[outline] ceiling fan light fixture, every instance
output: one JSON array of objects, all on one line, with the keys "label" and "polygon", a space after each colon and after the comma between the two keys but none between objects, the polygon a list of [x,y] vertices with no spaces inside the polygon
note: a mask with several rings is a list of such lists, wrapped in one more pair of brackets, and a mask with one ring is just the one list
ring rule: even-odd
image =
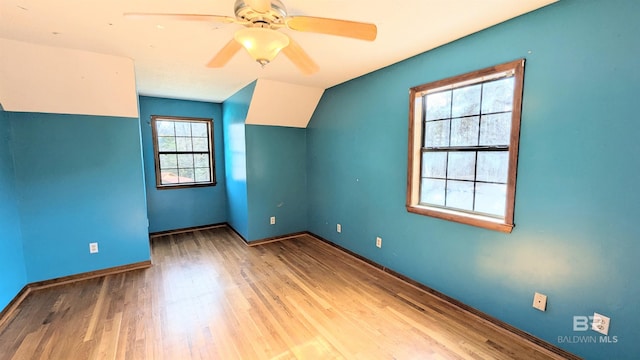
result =
[{"label": "ceiling fan light fixture", "polygon": [[245,48],[252,58],[263,66],[272,61],[282,49],[289,45],[289,38],[284,34],[275,30],[264,28],[246,28],[237,31],[234,36],[235,40]]}]

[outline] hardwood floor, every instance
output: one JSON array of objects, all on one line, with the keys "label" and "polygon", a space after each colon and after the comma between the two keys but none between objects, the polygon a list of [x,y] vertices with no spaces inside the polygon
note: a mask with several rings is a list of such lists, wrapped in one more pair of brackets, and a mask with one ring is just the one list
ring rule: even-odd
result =
[{"label": "hardwood floor", "polygon": [[306,236],[249,247],[227,227],[156,237],[151,248],[154,267],[33,291],[20,305],[14,316],[0,332],[0,359],[430,359],[551,359],[552,354],[382,272],[310,236]]}]

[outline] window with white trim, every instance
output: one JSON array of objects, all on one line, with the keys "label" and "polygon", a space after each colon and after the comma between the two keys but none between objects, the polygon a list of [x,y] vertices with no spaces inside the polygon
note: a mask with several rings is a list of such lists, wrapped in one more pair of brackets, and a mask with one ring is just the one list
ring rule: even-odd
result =
[{"label": "window with white trim", "polygon": [[524,58],[512,62],[437,81],[410,89],[409,159],[407,201],[407,209],[411,212],[510,233],[514,225],[513,220],[524,66]]}]

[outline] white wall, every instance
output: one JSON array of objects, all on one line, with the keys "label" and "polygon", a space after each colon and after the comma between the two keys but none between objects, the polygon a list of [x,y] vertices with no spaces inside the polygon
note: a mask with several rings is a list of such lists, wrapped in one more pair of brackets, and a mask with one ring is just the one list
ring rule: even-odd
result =
[{"label": "white wall", "polygon": [[263,79],[258,79],[251,101],[245,123],[249,125],[265,125],[306,128],[325,89],[281,82]]},{"label": "white wall", "polygon": [[74,114],[132,117],[138,117],[137,95],[133,60],[126,58],[83,51],[45,46],[0,38],[0,102],[5,111],[22,112]]}]

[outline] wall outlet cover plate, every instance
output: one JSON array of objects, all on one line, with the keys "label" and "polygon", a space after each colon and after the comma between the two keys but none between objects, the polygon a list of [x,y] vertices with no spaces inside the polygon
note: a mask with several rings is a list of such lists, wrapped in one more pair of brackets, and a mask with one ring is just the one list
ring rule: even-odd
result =
[{"label": "wall outlet cover plate", "polygon": [[600,314],[596,313],[594,313],[592,323],[592,330],[593,330],[600,333],[604,335],[608,335],[608,332],[610,324],[610,318]]},{"label": "wall outlet cover plate", "polygon": [[533,304],[532,306],[537,309],[541,311],[546,311],[547,296],[536,292],[534,295]]}]

